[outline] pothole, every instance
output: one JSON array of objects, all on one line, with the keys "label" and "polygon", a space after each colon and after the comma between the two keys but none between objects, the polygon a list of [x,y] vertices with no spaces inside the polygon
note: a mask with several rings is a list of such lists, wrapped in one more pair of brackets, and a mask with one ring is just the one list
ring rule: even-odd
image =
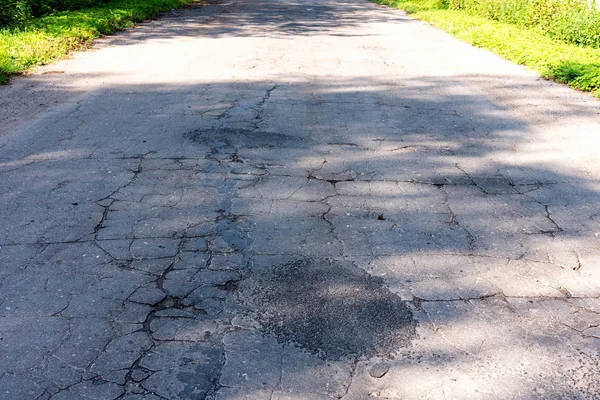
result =
[{"label": "pothole", "polygon": [[374,356],[387,357],[409,344],[415,333],[416,323],[408,306],[396,295],[385,288],[382,279],[370,275],[350,262],[343,262],[330,259],[308,259],[275,266],[268,271],[255,274],[251,278],[244,281],[240,288],[241,299],[257,314],[257,319],[264,332],[275,337],[280,343],[292,343],[325,359],[336,360],[358,357],[370,358]]}]

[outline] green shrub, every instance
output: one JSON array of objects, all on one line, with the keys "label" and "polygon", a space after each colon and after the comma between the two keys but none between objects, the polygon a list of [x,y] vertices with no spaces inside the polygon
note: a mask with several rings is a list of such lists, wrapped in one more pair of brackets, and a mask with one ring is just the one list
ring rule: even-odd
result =
[{"label": "green shrub", "polygon": [[528,28],[534,28],[548,36],[565,42],[580,45],[600,48],[600,11],[594,9],[590,11],[585,0],[446,0],[446,7],[436,7],[441,10],[445,8],[464,11],[471,15]]},{"label": "green shrub", "polygon": [[433,0],[433,7],[437,9],[448,9],[449,7],[449,2],[453,0]]},{"label": "green shrub", "polygon": [[547,76],[559,82],[568,84],[580,90],[587,91],[594,91],[600,89],[600,64],[591,63],[587,64],[578,62],[565,61],[557,64],[550,67],[547,73]]},{"label": "green shrub", "polygon": [[600,48],[600,13],[596,12],[593,13],[581,10],[576,12],[560,14],[549,23],[547,27],[542,28],[548,36],[564,41],[584,46]]},{"label": "green shrub", "polygon": [[32,18],[36,18],[56,12],[83,9],[97,6],[108,1],[106,0],[0,0],[0,26],[12,26],[20,24]]},{"label": "green shrub", "polygon": [[17,24],[25,20],[30,14],[30,12],[26,2],[19,0],[0,0],[0,26],[5,26],[10,25]]}]

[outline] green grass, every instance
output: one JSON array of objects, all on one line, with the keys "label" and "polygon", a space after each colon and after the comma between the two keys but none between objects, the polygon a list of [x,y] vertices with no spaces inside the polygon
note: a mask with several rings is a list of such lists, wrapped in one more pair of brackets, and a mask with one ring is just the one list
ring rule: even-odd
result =
[{"label": "green grass", "polygon": [[62,12],[32,20],[16,27],[6,28],[0,28],[0,84],[8,82],[10,76],[24,72],[35,66],[46,64],[66,56],[69,52],[83,48],[91,42],[94,38],[126,28],[137,22],[147,19],[161,12],[191,3],[195,0],[115,0],[98,7],[73,11]]},{"label": "green grass", "polygon": [[488,49],[514,62],[528,67],[540,73],[543,77],[567,84],[574,89],[592,92],[600,98],[600,49],[570,44],[545,35],[537,29],[530,29],[471,15],[463,11],[442,8],[441,0],[372,0],[378,3],[402,9],[416,17],[452,34],[458,38],[474,46]]}]

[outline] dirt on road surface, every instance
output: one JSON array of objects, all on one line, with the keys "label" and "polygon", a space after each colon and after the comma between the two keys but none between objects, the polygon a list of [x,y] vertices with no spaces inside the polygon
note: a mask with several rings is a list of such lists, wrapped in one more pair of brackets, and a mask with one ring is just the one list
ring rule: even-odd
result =
[{"label": "dirt on road surface", "polygon": [[360,0],[234,0],[176,10],[162,18],[98,42],[95,51],[80,53],[0,89],[0,397],[4,400],[45,399],[216,399],[220,400],[379,399],[599,399],[600,390],[600,102],[551,82],[484,51],[475,49],[400,12]]}]

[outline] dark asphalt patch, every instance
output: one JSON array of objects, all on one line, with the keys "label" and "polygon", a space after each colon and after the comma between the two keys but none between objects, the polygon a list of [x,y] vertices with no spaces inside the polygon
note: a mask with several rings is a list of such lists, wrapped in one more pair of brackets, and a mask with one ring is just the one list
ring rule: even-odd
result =
[{"label": "dark asphalt patch", "polygon": [[243,129],[221,128],[215,129],[197,129],[186,134],[187,138],[198,143],[210,145],[211,147],[224,148],[246,148],[250,149],[255,148],[301,148],[306,147],[309,141],[305,138],[277,133]]},{"label": "dark asphalt patch", "polygon": [[269,272],[256,275],[242,283],[241,297],[257,314],[257,318],[265,333],[272,335],[281,343],[289,342],[329,360],[337,360],[356,357],[389,356],[402,347],[406,347],[414,337],[416,324],[409,309],[404,301],[384,287],[382,279],[371,276],[353,264],[329,259],[314,259],[297,261],[273,267]]}]

